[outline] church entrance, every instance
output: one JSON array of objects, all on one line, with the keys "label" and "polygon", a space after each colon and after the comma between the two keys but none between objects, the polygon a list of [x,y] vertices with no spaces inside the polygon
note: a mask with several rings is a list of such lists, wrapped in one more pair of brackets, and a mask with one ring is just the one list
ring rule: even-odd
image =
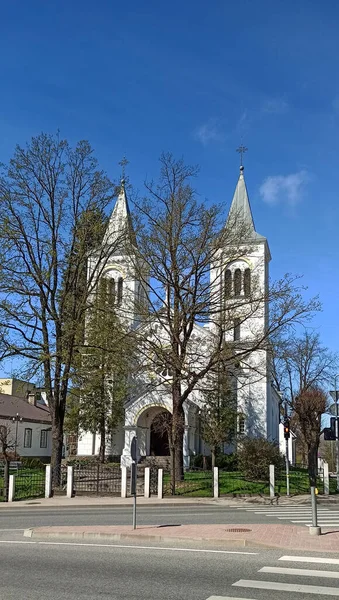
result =
[{"label": "church entrance", "polygon": [[168,428],[171,418],[171,414],[167,411],[163,411],[155,416],[151,423],[150,432],[150,452],[151,456],[170,456],[168,437]]}]

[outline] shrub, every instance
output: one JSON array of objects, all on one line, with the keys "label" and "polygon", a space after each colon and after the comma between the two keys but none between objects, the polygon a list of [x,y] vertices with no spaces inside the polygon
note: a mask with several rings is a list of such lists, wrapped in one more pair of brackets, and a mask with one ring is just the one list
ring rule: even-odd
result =
[{"label": "shrub", "polygon": [[[204,466],[204,455],[200,454],[196,454],[198,455],[191,456],[190,465],[191,468],[201,468],[201,470]],[[211,469],[211,456],[205,456],[205,459],[206,469]]]},{"label": "shrub", "polygon": [[228,471],[237,471],[238,469],[238,456],[235,452],[231,454],[220,454],[216,456],[216,466],[220,468],[221,469]]},{"label": "shrub", "polygon": [[44,468],[44,464],[39,458],[27,457],[21,457],[20,461],[22,465],[22,467],[26,468],[35,469],[40,469]]},{"label": "shrub", "polygon": [[279,451],[278,445],[261,438],[254,439],[250,438],[247,438],[242,441],[238,454],[238,458],[239,468],[245,477],[252,480],[269,481],[269,465],[275,465],[277,475],[283,466],[283,458]]}]

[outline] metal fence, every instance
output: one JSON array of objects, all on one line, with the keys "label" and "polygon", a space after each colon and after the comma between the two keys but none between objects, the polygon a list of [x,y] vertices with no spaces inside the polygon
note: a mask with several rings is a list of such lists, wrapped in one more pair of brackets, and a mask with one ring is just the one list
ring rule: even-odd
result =
[{"label": "metal fence", "polygon": [[175,490],[172,488],[170,472],[168,471],[164,472],[164,477],[163,481],[164,489],[164,496],[175,495],[195,497],[213,497],[213,475],[212,471],[207,471],[200,469],[193,469],[184,473],[184,479],[181,481],[176,481],[175,486]]},{"label": "metal fence", "polygon": [[75,465],[74,467],[73,490],[76,495],[86,494],[101,495],[120,495],[121,491],[121,471],[120,467],[107,466],[103,464],[98,463],[91,465]]},{"label": "metal fence", "polygon": [[251,479],[240,472],[234,471],[228,471],[219,469],[219,492],[221,496],[226,495],[231,495],[235,496],[240,495],[264,495],[269,494],[269,481],[256,481]]},{"label": "metal fence", "polygon": [[20,469],[15,477],[15,492],[14,499],[19,500],[44,497],[45,489],[45,469]]},{"label": "metal fence", "polygon": [[52,487],[53,495],[65,495],[67,490],[67,465],[62,464],[52,470]]}]

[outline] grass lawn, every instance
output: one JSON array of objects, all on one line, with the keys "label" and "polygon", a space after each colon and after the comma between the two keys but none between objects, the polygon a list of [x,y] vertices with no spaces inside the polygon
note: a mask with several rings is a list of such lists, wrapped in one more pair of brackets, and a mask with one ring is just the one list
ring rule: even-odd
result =
[{"label": "grass lawn", "polygon": [[[270,491],[268,482],[262,481],[254,481],[246,477],[240,472],[232,472],[219,470],[219,487],[220,495],[257,495],[255,494],[269,495]],[[213,479],[211,471],[194,471],[184,473],[184,481],[176,483],[176,495],[186,495],[192,497],[209,497],[213,496]],[[308,494],[310,490],[308,474],[307,469],[292,469],[290,472],[290,494]],[[284,472],[276,479],[275,486],[275,492],[281,495],[286,495],[286,476]],[[170,495],[170,476],[168,473],[164,475],[164,495]],[[330,493],[335,493],[336,489],[336,479],[330,478]],[[323,493],[323,483],[319,477],[318,482],[319,495]]]},{"label": "grass lawn", "polygon": [[[45,473],[44,469],[34,469],[24,468],[26,469],[14,470],[9,473],[16,475],[15,484],[15,500],[27,499],[31,498],[44,496],[45,480]],[[4,501],[3,491],[4,485],[3,476],[0,476],[0,501]]]}]

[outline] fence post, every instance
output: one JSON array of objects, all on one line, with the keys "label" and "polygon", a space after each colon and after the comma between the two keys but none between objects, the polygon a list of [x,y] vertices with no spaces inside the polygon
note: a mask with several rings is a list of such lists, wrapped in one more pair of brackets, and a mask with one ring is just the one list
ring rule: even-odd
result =
[{"label": "fence post", "polygon": [[10,475],[9,478],[9,485],[8,498],[8,502],[13,502],[15,494],[15,475]]},{"label": "fence post", "polygon": [[325,495],[329,495],[330,491],[329,486],[329,466],[327,462],[324,462],[323,465],[323,475],[324,489],[324,493]]},{"label": "fence post", "polygon": [[45,498],[50,498],[52,495],[52,475],[51,466],[52,465],[48,464],[45,469]]},{"label": "fence post", "polygon": [[121,497],[123,498],[127,498],[127,468],[126,466],[122,466],[121,469]]},{"label": "fence post", "polygon": [[214,498],[218,498],[219,496],[219,469],[218,467],[214,467],[213,474],[213,492]]},{"label": "fence post", "polygon": [[66,493],[67,498],[72,498],[73,496],[73,487],[74,471],[74,467],[72,466],[68,466],[67,469],[67,495]]},{"label": "fence post", "polygon": [[160,468],[158,470],[158,499],[163,499],[163,470],[164,469]]},{"label": "fence post", "polygon": [[269,468],[269,472],[270,490],[270,498],[274,498],[275,496],[275,469],[274,465],[270,465]]},{"label": "fence post", "polygon": [[145,467],[144,474],[144,497],[146,498],[150,498],[150,467]]}]

